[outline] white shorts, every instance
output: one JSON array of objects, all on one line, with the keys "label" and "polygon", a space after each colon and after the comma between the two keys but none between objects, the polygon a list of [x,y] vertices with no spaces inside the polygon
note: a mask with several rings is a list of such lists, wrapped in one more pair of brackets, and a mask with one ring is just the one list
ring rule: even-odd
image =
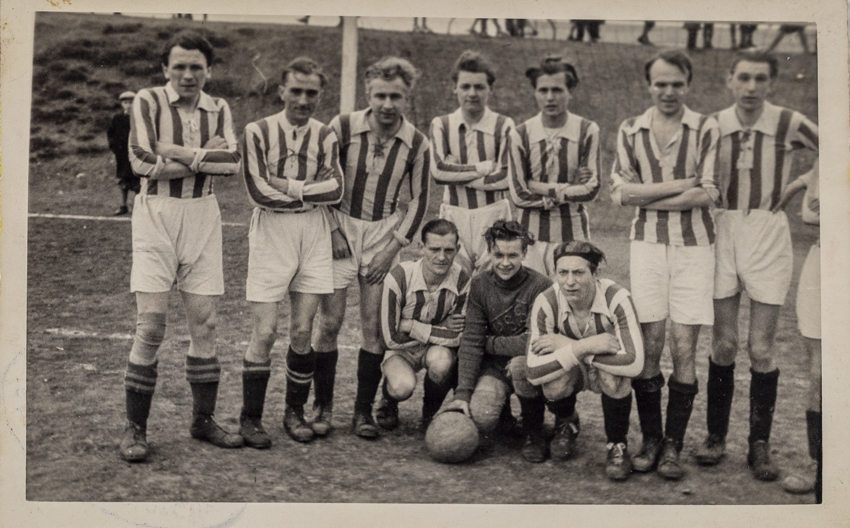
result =
[{"label": "white shorts", "polygon": [[248,274],[246,284],[246,299],[252,302],[278,302],[283,300],[289,291],[312,294],[333,294],[333,272],[331,239],[328,221],[323,210],[318,208],[299,213],[277,213],[259,208],[254,208],[248,235],[249,245]]},{"label": "white shorts", "polygon": [[457,348],[445,347],[441,345],[427,344],[419,344],[409,348],[398,350],[388,350],[382,363],[382,367],[392,356],[398,356],[411,366],[414,372],[418,372],[428,367],[425,362],[427,353],[431,348],[436,347],[443,349],[448,349],[456,362],[457,356]]},{"label": "white shorts", "polygon": [[554,250],[561,243],[555,242],[545,242],[537,240],[533,245],[528,245],[526,256],[523,261],[523,265],[540,273],[549,278],[554,280],[555,275]]},{"label": "white shorts", "polygon": [[480,208],[469,209],[446,204],[441,204],[439,217],[453,222],[458,229],[460,244],[458,255],[470,262],[475,270],[484,269],[488,263],[488,252],[487,243],[483,235],[498,219],[511,220],[511,210],[509,201],[505,199]]},{"label": "white shorts", "polygon": [[169,292],[175,280],[180,291],[201,295],[222,295],[224,291],[222,248],[221,215],[215,195],[210,195],[200,198],[187,199],[136,194],[132,218],[132,240],[133,256],[130,281],[132,292],[158,293]]},{"label": "white shorts", "polygon": [[690,325],[712,325],[714,320],[713,303],[712,297],[715,259],[713,246],[677,246],[633,240],[630,246],[630,269],[631,293],[640,323],[659,322],[669,317],[675,323]]},{"label": "white shorts", "polygon": [[762,210],[750,210],[747,214],[737,210],[723,210],[716,215],[717,234],[716,243],[716,267],[714,283],[714,299],[724,299],[746,290],[750,298],[764,304],[783,305],[789,289],[793,270],[793,257],[790,232],[786,215]]},{"label": "white shorts", "polygon": [[[390,216],[378,221],[369,221],[356,219],[336,210],[332,209],[341,231],[347,240],[351,255],[348,259],[333,260],[333,289],[345,289],[354,282],[358,275],[366,275],[369,265],[376,254],[385,248],[394,238],[393,234],[402,220],[404,212],[400,209]],[[398,261],[398,254],[391,265],[394,266]]]},{"label": "white shorts", "polygon": [[821,298],[820,275],[820,244],[815,244],[811,248],[803,266],[799,280],[796,308],[800,333],[806,338],[815,339],[821,339]]}]

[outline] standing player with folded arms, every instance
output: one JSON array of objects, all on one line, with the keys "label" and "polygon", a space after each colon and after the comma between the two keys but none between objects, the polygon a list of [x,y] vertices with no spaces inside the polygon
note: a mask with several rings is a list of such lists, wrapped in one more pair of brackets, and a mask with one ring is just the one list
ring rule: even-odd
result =
[{"label": "standing player with folded arms", "polygon": [[[644,338],[646,359],[642,374],[632,381],[643,438],[641,451],[633,458],[634,470],[640,472],[656,470],[664,479],[677,480],[684,475],[679,459],[698,386],[696,375],[696,347],[701,326],[713,324],[714,318],[711,295],[714,275],[714,224],[711,210],[719,195],[714,164],[719,132],[715,119],[694,112],[684,104],[693,76],[691,60],[682,51],[672,50],[660,53],[645,64],[645,76],[654,105],[642,115],[628,119],[620,126],[617,136],[617,153],[612,172],[611,197],[616,205],[635,206],[636,212],[631,228],[630,263],[631,290]],[[668,401],[665,426],[662,430],[661,391],[665,381],[659,365],[665,342],[668,315],[671,321],[671,353],[674,372],[668,381]]]},{"label": "standing player with folded arms", "polygon": [[222,255],[221,216],[213,188],[214,176],[229,176],[238,172],[240,160],[229,107],[223,99],[211,97],[202,90],[211,73],[213,49],[207,40],[195,33],[185,32],[175,36],[165,45],[161,58],[163,73],[168,82],[165,86],[141,90],[134,99],[131,116],[130,157],[134,172],[141,177],[141,192],[136,196],[132,219],[133,264],[131,274],[131,291],[135,292],[138,312],[135,336],[125,374],[127,422],[120,448],[121,457],[129,461],[144,461],[148,453],[146,434],[147,421],[157,378],[157,351],[164,338],[170,289],[176,280],[186,312],[191,340],[186,360],[186,377],[192,387],[194,416],[190,430],[192,437],[226,448],[241,447],[242,436],[222,430],[213,419],[221,369],[215,351],[216,305],[224,290]]},{"label": "standing player with folded arms", "polygon": [[479,53],[465,50],[456,61],[452,76],[459,107],[454,113],[434,118],[430,128],[431,172],[436,182],[445,185],[444,197],[440,209],[440,218],[451,220],[457,227],[460,234],[459,263],[471,273],[476,273],[489,265],[487,246],[482,234],[497,220],[511,220],[511,207],[505,192],[508,188],[507,173],[508,150],[507,145],[508,133],[515,127],[512,119],[492,111],[487,105],[495,80],[495,75],[491,64]]},{"label": "standing player with folded arms", "polygon": [[538,241],[528,249],[525,265],[551,278],[555,275],[552,255],[555,247],[562,242],[590,239],[588,210],[585,203],[594,200],[600,188],[598,175],[599,159],[599,128],[596,123],[569,112],[568,107],[573,92],[579,81],[575,67],[558,57],[544,57],[539,67],[528,68],[526,75],[532,85],[540,113],[515,128],[510,134],[509,184],[511,199],[521,209],[520,222]]},{"label": "standing player with folded arms", "polygon": [[343,193],[342,172],[339,164],[337,139],[332,129],[311,117],[320,101],[326,79],[319,65],[309,58],[301,57],[291,61],[283,72],[279,94],[285,106],[283,111],[246,126],[243,146],[244,158],[243,171],[249,198],[254,207],[249,233],[249,255],[246,294],[251,305],[253,331],[243,364],[243,405],[241,419],[241,433],[249,447],[268,448],[272,443],[261,422],[266,390],[271,370],[270,352],[277,336],[278,305],[288,294],[290,299],[290,343],[286,358],[286,403],[283,425],[290,438],[300,442],[309,442],[317,434],[324,436],[330,432],[329,426],[312,428],[305,422],[304,411],[315,368],[315,355],[310,345],[313,321],[323,295],[333,294],[332,247],[327,205],[339,203]]},{"label": "standing player with folded arms", "polygon": [[[368,439],[377,438],[379,432],[372,415],[372,406],[381,378],[381,365],[384,353],[381,345],[379,308],[384,278],[398,259],[399,251],[410,243],[422,223],[428,205],[430,156],[428,139],[403,116],[419,72],[406,59],[386,57],[366,68],[365,82],[369,108],[335,117],[330,124],[339,138],[341,166],[344,172],[345,189],[341,203],[334,208],[331,229],[334,259],[334,293],[322,301],[320,308],[320,328],[313,347],[317,354],[314,382],[318,417],[328,420],[332,409],[337,352],[337,339],[344,320],[347,289],[356,279],[360,287],[360,307],[362,343],[358,356],[357,391],[352,429],[356,435]],[[400,207],[399,194],[403,186],[411,197],[405,208]]]}]

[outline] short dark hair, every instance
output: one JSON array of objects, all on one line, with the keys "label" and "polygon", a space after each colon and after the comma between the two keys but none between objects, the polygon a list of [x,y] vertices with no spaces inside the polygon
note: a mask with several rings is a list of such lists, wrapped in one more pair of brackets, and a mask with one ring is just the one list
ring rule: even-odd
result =
[{"label": "short dark hair", "polygon": [[472,73],[482,73],[486,74],[488,84],[491,88],[495,81],[495,74],[489,61],[482,55],[476,51],[466,50],[459,57],[455,63],[451,78],[456,84],[461,71]]},{"label": "short dark hair", "polygon": [[368,94],[368,87],[371,80],[379,78],[386,81],[391,81],[399,77],[409,89],[412,89],[416,80],[420,77],[420,72],[407,60],[399,57],[389,56],[381,59],[371,65],[366,69],[365,76],[365,80]]},{"label": "short dark hair", "polygon": [[533,245],[535,242],[534,238],[522,224],[516,221],[509,221],[500,219],[487,229],[483,235],[487,243],[488,251],[492,251],[497,240],[507,241],[516,240],[521,240],[523,252],[529,245]]},{"label": "short dark hair", "polygon": [[561,72],[565,73],[565,77],[567,89],[571,92],[578,85],[579,81],[576,70],[572,64],[564,61],[562,57],[554,55],[547,55],[541,61],[540,66],[528,68],[524,74],[531,82],[532,86],[536,89],[538,79],[543,75],[554,75]]},{"label": "short dark hair", "polygon": [[428,222],[422,227],[421,234],[421,239],[423,243],[426,243],[426,238],[428,234],[433,234],[439,236],[444,236],[450,234],[454,234],[456,239],[456,243],[459,243],[459,234],[456,225],[451,221],[443,219],[436,219]]},{"label": "short dark hair", "polygon": [[196,32],[190,31],[185,31],[172,36],[166,43],[163,48],[161,56],[161,64],[168,66],[170,54],[174,47],[180,47],[187,50],[198,50],[205,56],[207,63],[207,67],[212,66],[213,58],[213,48],[209,41]]},{"label": "short dark hair", "polygon": [[645,63],[645,77],[647,82],[651,84],[650,73],[650,69],[657,60],[662,60],[677,67],[681,72],[687,75],[687,81],[690,85],[693,75],[693,69],[691,60],[687,54],[680,50],[666,50],[657,54]]},{"label": "short dark hair", "polygon": [[729,70],[732,75],[740,62],[751,62],[768,64],[770,69],[770,78],[774,79],[778,76],[779,66],[779,62],[776,56],[774,55],[762,52],[756,53],[740,53],[736,55]]},{"label": "short dark hair", "polygon": [[320,79],[320,84],[323,89],[327,83],[327,79],[324,74],[320,65],[310,58],[302,56],[294,59],[288,63],[281,76],[281,84],[285,86],[289,74],[297,72],[306,75],[317,75]]},{"label": "short dark hair", "polygon": [[553,265],[557,266],[557,263],[560,258],[567,256],[578,256],[584,258],[588,263],[591,271],[594,275],[600,263],[605,260],[605,255],[599,248],[590,242],[578,240],[562,243],[555,248],[554,253]]}]

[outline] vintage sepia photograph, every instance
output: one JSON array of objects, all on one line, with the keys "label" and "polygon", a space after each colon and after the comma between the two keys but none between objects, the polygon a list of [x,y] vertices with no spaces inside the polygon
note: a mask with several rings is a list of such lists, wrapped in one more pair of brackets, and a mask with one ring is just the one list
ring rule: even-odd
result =
[{"label": "vintage sepia photograph", "polygon": [[[819,134],[825,110],[824,23],[752,7],[743,15],[646,20],[635,17],[576,18],[567,10],[545,10],[546,18],[382,16],[379,10],[222,13],[193,4],[180,12],[53,9],[47,4],[30,18],[28,124],[16,128],[27,138],[25,199],[3,193],[3,212],[20,207],[25,221],[25,296],[21,298],[20,352],[7,355],[23,375],[14,392],[25,408],[23,427],[1,439],[22,457],[21,493],[29,508],[48,503],[98,503],[97,511],[123,527],[147,522],[114,507],[125,503],[229,503],[239,508],[206,524],[238,527],[245,505],[460,505],[793,506],[823,512],[825,471],[840,455],[825,448],[832,409],[847,396],[825,390],[830,338],[821,316],[821,244],[844,225],[820,220],[820,166],[843,182],[846,166],[819,162],[821,148],[847,147],[847,134]],[[193,525],[198,519],[174,506],[175,525]],[[845,257],[826,245],[825,261]]]}]

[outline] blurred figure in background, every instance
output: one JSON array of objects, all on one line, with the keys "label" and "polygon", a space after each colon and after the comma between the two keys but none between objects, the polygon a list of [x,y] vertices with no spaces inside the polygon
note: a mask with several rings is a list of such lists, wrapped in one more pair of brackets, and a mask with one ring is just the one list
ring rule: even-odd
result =
[{"label": "blurred figure in background", "polygon": [[645,21],[643,30],[641,35],[637,40],[641,45],[651,46],[655,45],[649,40],[649,34],[655,26],[655,21]]},{"label": "blurred figure in background", "polygon": [[116,157],[116,175],[121,192],[122,200],[119,209],[115,212],[115,216],[125,215],[129,213],[127,202],[130,189],[137,195],[140,190],[140,178],[134,174],[129,160],[128,145],[130,130],[130,114],[135,93],[131,91],[125,91],[119,97],[122,108],[122,112],[113,116],[110,126],[107,133],[109,148]]},{"label": "blurred figure in background", "polygon": [[801,44],[806,54],[810,54],[807,38],[805,34],[805,25],[782,24],[775,38],[765,51],[765,53],[769,53],[773,51],[784,37],[791,34],[796,33],[798,34]]},{"label": "blurred figure in background", "polygon": [[688,31],[687,44],[687,50],[692,51],[697,49],[697,39],[700,28],[702,27],[703,33],[703,45],[702,49],[712,49],[713,47],[712,43],[714,24],[710,23],[701,24],[698,22],[686,22],[683,27]]},{"label": "blurred figure in background", "polygon": [[420,27],[419,22],[419,17],[414,17],[414,26],[411,32],[415,32],[434,33],[431,29],[427,27],[427,17],[421,17],[422,23]]}]

